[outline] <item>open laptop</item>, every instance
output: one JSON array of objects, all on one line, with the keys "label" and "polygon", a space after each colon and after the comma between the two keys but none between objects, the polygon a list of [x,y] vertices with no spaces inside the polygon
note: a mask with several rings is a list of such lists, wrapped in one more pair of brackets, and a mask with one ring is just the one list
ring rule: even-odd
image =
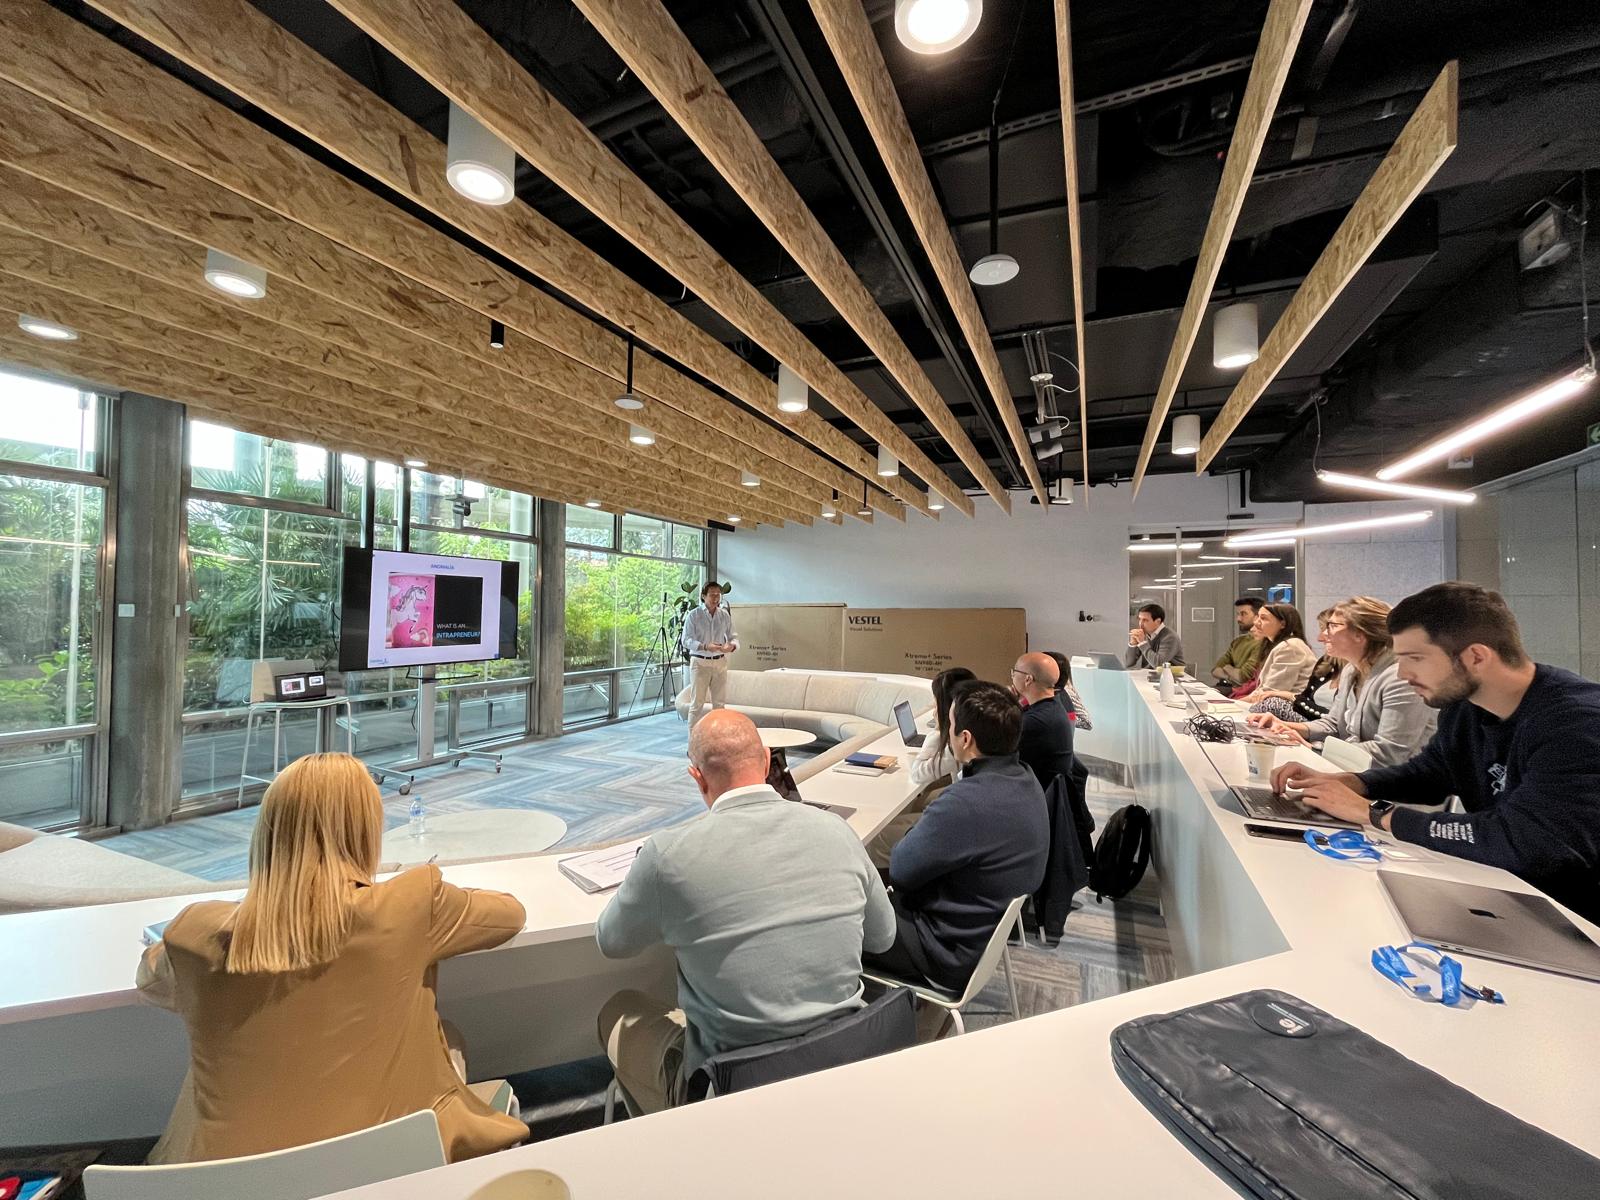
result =
[{"label": "open laptop", "polygon": [[909,701],[900,701],[893,706],[893,714],[905,746],[919,748],[923,746],[927,735],[918,731]]},{"label": "open laptop", "polygon": [[1543,896],[1381,869],[1378,879],[1411,939],[1432,943],[1450,951],[1600,982],[1600,947]]}]

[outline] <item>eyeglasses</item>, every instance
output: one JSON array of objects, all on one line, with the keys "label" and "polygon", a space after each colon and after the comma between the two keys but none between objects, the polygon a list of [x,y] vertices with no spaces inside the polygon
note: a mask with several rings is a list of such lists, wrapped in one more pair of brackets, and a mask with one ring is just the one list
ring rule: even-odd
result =
[{"label": "eyeglasses", "polygon": [[1013,667],[1010,672],[1011,676],[1031,680],[1035,678],[1031,673],[1021,671]]},{"label": "eyeglasses", "polygon": [[1329,621],[1322,626],[1323,630],[1330,633],[1341,631],[1348,627],[1346,622]]}]

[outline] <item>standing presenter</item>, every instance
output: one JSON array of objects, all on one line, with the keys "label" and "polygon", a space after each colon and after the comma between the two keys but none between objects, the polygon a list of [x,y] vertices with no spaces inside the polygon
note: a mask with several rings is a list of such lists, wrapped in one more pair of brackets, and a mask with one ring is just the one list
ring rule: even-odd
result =
[{"label": "standing presenter", "polygon": [[730,611],[722,606],[722,588],[714,581],[705,584],[701,590],[702,604],[688,613],[681,640],[690,658],[692,684],[689,723],[691,731],[700,717],[708,695],[712,708],[723,708],[726,693],[727,657],[739,648]]}]

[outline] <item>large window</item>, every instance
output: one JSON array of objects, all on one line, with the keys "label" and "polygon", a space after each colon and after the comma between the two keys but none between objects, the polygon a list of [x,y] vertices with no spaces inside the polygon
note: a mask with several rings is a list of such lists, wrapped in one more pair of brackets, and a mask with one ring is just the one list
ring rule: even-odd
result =
[{"label": "large window", "polygon": [[101,636],[107,482],[100,472],[103,414],[100,398],[79,389],[0,372],[0,648],[0,820],[51,828],[99,821],[104,791],[99,749],[103,741],[102,668],[106,655]]},{"label": "large window", "polygon": [[676,658],[676,622],[679,598],[696,593],[705,576],[704,531],[630,513],[619,517],[572,505],[567,510],[565,641],[566,688],[564,718],[570,724],[659,711],[663,695],[682,683],[681,669],[664,681],[665,668]]}]

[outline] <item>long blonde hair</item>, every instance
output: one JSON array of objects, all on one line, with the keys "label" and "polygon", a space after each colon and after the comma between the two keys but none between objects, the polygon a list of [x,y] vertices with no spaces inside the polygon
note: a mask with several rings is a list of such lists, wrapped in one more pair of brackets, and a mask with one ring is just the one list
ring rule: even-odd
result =
[{"label": "long blonde hair", "polygon": [[1366,671],[1393,648],[1393,638],[1389,631],[1387,621],[1391,606],[1375,597],[1362,595],[1349,598],[1336,604],[1333,611],[1336,617],[1364,640],[1367,648],[1365,655],[1358,659],[1351,660],[1352,690],[1358,689],[1362,684]]},{"label": "long blonde hair", "polygon": [[251,841],[248,890],[238,909],[227,954],[226,972],[240,974],[296,971],[326,963],[341,951],[349,932],[354,882],[370,883],[380,858],[383,818],[380,794],[362,763],[346,753],[321,753],[304,757],[290,764],[266,790]]}]

